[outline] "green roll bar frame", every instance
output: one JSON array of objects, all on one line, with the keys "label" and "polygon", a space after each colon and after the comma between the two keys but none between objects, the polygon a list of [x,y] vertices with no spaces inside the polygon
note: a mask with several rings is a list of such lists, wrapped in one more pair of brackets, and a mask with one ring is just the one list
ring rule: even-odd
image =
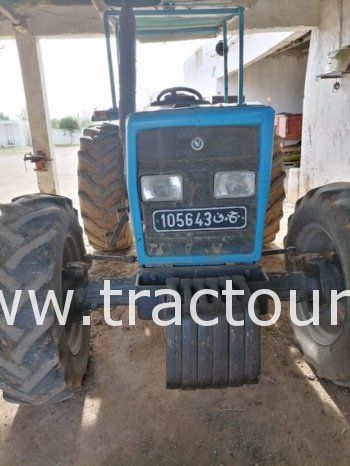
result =
[{"label": "green roll bar frame", "polygon": [[[227,22],[233,18],[238,17],[239,24],[238,28],[239,32],[239,52],[238,75],[238,105],[244,105],[244,7],[234,7],[236,8],[198,9],[156,9],[152,10],[140,9],[133,9],[133,13],[135,17],[167,16],[202,16],[209,15],[213,16],[220,15],[224,16],[221,26],[223,37],[224,85],[224,102],[229,103],[228,86],[228,41]],[[117,111],[117,105],[116,92],[112,54],[110,24],[110,19],[114,20],[114,25],[117,48],[117,59],[120,67],[124,65],[120,61],[119,38],[119,19],[121,10],[109,9],[104,12],[103,18],[104,30],[106,42],[107,55],[109,74],[112,102],[112,110]],[[213,33],[218,32],[218,27],[202,27],[200,28],[193,28],[176,30],[172,33],[186,34],[190,35],[199,32],[204,32]],[[144,36],[150,35],[154,36],[164,34],[168,31],[155,29],[139,31],[137,35]]]}]

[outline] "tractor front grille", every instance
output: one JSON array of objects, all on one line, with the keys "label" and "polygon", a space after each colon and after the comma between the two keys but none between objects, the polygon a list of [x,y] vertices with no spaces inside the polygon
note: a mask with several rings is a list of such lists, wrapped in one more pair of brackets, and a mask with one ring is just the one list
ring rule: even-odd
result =
[{"label": "tractor front grille", "polygon": [[[251,170],[256,172],[256,183],[258,183],[259,147],[259,127],[238,126],[208,127],[186,126],[144,130],[139,131],[137,139],[138,179],[143,175],[168,174],[178,174],[183,176],[183,200],[174,202],[160,202],[146,203],[141,201],[141,208],[146,251],[149,256],[215,255],[248,253],[254,250],[255,229],[257,209],[257,197],[233,199],[214,199],[214,174],[220,171],[243,170]],[[247,224],[245,228],[237,230],[176,231],[158,232],[153,228],[153,213],[157,210],[224,207],[234,206],[245,206],[247,210]],[[191,142],[196,138],[201,138],[204,143],[202,150],[193,150]]]}]

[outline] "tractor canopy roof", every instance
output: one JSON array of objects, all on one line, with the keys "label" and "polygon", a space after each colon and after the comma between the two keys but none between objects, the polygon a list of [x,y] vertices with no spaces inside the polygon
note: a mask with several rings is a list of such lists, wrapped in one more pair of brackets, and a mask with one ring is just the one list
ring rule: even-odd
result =
[{"label": "tractor canopy roof", "polygon": [[[137,32],[137,39],[143,42],[157,42],[177,40],[209,38],[216,37],[219,33],[224,21],[229,21],[238,14],[239,8],[239,1],[223,0],[211,1],[207,0],[197,1],[182,0],[170,1],[144,0],[131,1],[135,12]],[[117,11],[121,8],[122,0],[105,0],[104,3],[113,10]]]}]

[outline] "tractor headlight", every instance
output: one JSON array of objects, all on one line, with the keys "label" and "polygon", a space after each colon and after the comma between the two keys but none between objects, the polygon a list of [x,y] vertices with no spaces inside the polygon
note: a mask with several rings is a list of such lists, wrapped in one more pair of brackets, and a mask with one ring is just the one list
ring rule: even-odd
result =
[{"label": "tractor headlight", "polygon": [[253,196],[255,193],[255,171],[231,171],[229,172],[219,172],[215,173],[214,182],[214,194],[215,198],[236,198]]},{"label": "tractor headlight", "polygon": [[182,176],[178,175],[154,175],[148,176],[141,176],[141,192],[143,201],[149,201],[153,202],[162,201],[170,201],[181,200],[183,197],[183,189]]}]

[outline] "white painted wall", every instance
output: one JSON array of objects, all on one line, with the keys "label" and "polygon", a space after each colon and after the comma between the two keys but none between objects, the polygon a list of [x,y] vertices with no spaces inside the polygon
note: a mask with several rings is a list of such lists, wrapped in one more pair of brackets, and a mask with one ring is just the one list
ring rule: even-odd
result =
[{"label": "white painted wall", "polygon": [[217,83],[216,83],[220,70],[223,65],[223,61],[219,58],[215,52],[216,39],[212,39],[204,42],[184,63],[184,82],[186,86],[194,88],[201,92],[206,98],[216,94]]},{"label": "white painted wall", "polygon": [[[25,147],[31,145],[31,137],[28,122],[24,121],[6,120],[0,120],[0,147]],[[82,131],[75,131],[71,134],[67,131],[54,128],[52,131],[53,145],[78,145],[83,133]]]},{"label": "white painted wall", "polygon": [[341,27],[339,4],[342,2],[335,0],[322,0],[322,4],[319,28],[313,31],[312,36],[305,88],[303,138],[301,169],[301,194],[314,187],[334,181],[350,181],[350,74],[342,80],[342,86],[336,93],[333,89],[334,80],[316,80],[316,76],[324,71],[327,53],[337,48],[350,44],[350,0],[343,0],[343,18]]},{"label": "white painted wall", "polygon": [[83,133],[82,131],[75,131],[71,133],[62,129],[58,129],[54,128],[53,130],[52,128],[52,134],[53,144],[56,145],[78,145],[79,143],[80,137],[82,137]]},{"label": "white painted wall", "polygon": [[26,146],[30,143],[29,127],[27,122],[7,120],[0,120],[0,147],[12,147],[10,146],[21,147]]},{"label": "white painted wall", "polygon": [[[297,59],[293,57],[289,58],[278,58],[270,62],[265,62],[266,58],[278,49],[288,44],[305,33],[306,31],[288,32],[270,32],[245,35],[245,64],[247,76],[247,88],[252,96],[257,96],[251,98],[247,94],[247,100],[263,101],[266,96],[270,97],[271,92],[266,95],[265,87],[271,87],[271,65],[273,74],[277,69],[281,73],[280,67],[287,66],[287,71],[283,75],[283,79],[286,83],[286,93],[291,88],[292,93],[296,87],[299,96],[300,82],[305,79],[306,58]],[[223,58],[216,55],[215,48],[217,40],[208,40],[184,63],[184,78],[186,85],[198,89],[204,96],[209,97],[216,94],[223,94]],[[228,70],[232,76],[230,89],[233,95],[237,95],[237,87],[235,75],[238,67],[238,51],[237,36],[232,36],[229,41]],[[254,71],[260,70],[264,78],[264,83],[258,83],[250,70],[255,66]],[[276,76],[275,83],[278,87],[283,88],[283,82]],[[261,92],[252,92],[257,83],[263,87]],[[300,98],[297,103],[289,105],[290,108],[300,107]],[[286,106],[281,101],[281,107]],[[294,67],[301,67],[294,71]],[[305,83],[301,82],[302,88]],[[280,95],[277,100],[281,100]]]},{"label": "white painted wall", "polygon": [[[307,53],[299,51],[287,51],[287,52],[269,56],[253,64],[245,69],[245,83],[244,92],[247,102],[259,102],[270,105],[275,109],[277,113],[285,112],[290,113],[302,113],[303,109],[303,105],[305,78],[307,62]],[[237,94],[238,77],[236,73],[229,77],[229,94]],[[223,78],[218,81],[221,92],[223,92]]]}]

